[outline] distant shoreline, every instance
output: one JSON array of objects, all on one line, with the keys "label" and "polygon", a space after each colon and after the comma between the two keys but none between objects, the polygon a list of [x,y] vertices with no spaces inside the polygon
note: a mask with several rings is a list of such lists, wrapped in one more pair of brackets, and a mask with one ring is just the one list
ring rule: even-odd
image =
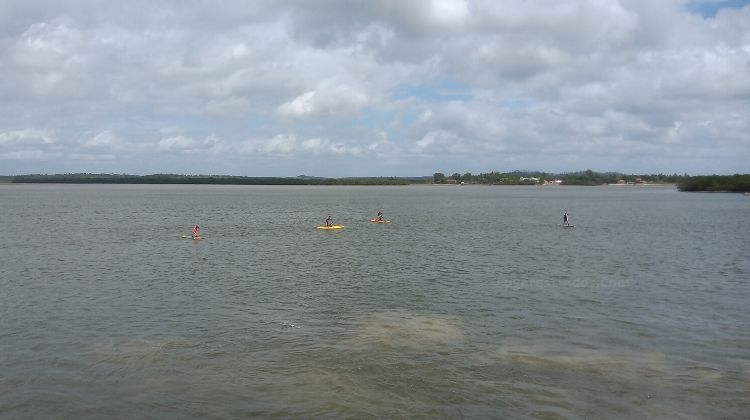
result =
[{"label": "distant shoreline", "polygon": [[330,178],[301,175],[296,177],[258,177],[219,175],[195,175],[161,174],[144,175],[76,173],[66,174],[36,174],[9,176],[0,176],[0,184],[148,184],[171,185],[282,185],[339,186],[395,186],[416,185],[453,186],[461,187],[470,186],[538,186],[542,187],[569,186],[651,187],[676,187],[681,191],[750,192],[750,175],[708,176],[664,175],[628,175],[617,173],[601,173],[589,171],[561,174],[516,171],[507,173],[494,172],[475,175],[468,173],[463,175],[456,173],[447,177],[441,173],[437,173],[432,176],[410,177],[356,177]]},{"label": "distant shoreline", "polygon": [[86,174],[58,174],[56,175],[25,175],[8,177],[9,183],[20,184],[137,184],[146,185],[150,184],[169,185],[404,185],[425,183],[429,182],[430,177],[417,178],[385,177],[339,178],[325,178],[301,176],[297,177],[256,177],[201,175],[176,175],[172,174],[136,175]]},{"label": "distant shoreline", "polygon": [[[401,186],[414,186],[455,188],[462,187],[539,187],[545,189],[550,189],[570,187],[590,187],[594,188],[607,187],[620,187],[616,184],[602,184],[598,185],[580,184],[565,184],[552,186],[548,185],[510,184],[462,184],[464,185],[419,182],[413,183],[395,183],[391,184],[385,183],[381,184],[373,183],[311,183],[307,184],[277,183],[250,183],[246,184],[234,183],[182,183],[166,182],[162,183],[150,182],[53,182],[46,181],[30,182],[16,182],[0,180],[0,185],[173,185],[177,186],[182,185],[252,186],[392,186],[396,187]],[[655,183],[640,185],[636,187],[677,187],[675,183]],[[733,192],[731,191],[698,191],[701,192]],[[631,184],[626,187],[634,187]]]},{"label": "distant shoreline", "polygon": [[747,195],[750,191],[750,174],[734,174],[736,175],[722,176],[718,175],[689,177],[681,181],[678,185],[679,191],[690,192],[724,192],[743,193]]},{"label": "distant shoreline", "polygon": [[425,186],[450,188],[469,187],[537,187],[548,189],[572,187],[677,187],[677,183],[654,183],[633,185],[611,184],[562,184],[554,185],[532,184],[476,183],[453,184],[425,182],[391,181],[381,182],[369,179],[348,182],[342,179],[331,179],[326,182],[300,182],[278,181],[274,180],[265,182],[261,181],[238,182],[202,181],[187,182],[162,182],[129,180],[125,181],[111,180],[104,181],[100,180],[55,180],[41,179],[17,181],[12,179],[0,179],[0,185],[21,185],[25,184],[46,185],[195,185],[278,186]]}]

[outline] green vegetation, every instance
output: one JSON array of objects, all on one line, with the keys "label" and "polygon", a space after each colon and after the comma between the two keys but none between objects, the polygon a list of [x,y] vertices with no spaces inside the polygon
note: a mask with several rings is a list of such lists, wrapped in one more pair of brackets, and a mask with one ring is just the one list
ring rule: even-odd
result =
[{"label": "green vegetation", "polygon": [[720,191],[725,192],[750,192],[750,174],[736,174],[734,175],[722,176],[718,175],[686,177],[678,183],[678,189],[681,191],[707,191],[716,192]]},{"label": "green vegetation", "polygon": [[429,177],[412,178],[390,177],[361,177],[339,178],[326,178],[302,176],[294,177],[254,177],[215,175],[193,175],[159,174],[141,176],[120,174],[58,174],[54,175],[23,175],[11,177],[13,183],[26,183],[109,184],[211,184],[234,185],[404,185],[416,183],[429,183]]},{"label": "green vegetation", "polygon": [[608,172],[602,173],[586,170],[587,171],[564,174],[559,177],[565,185],[594,185],[623,183],[630,184],[652,184],[677,183],[687,175],[644,174],[639,175],[629,174],[624,174],[616,172]]},{"label": "green vegetation", "polygon": [[501,185],[535,185],[558,180],[564,185],[596,185],[624,183],[628,184],[655,183],[677,183],[687,175],[666,175],[662,174],[640,175],[632,175],[615,172],[609,172],[603,173],[586,170],[586,171],[558,174],[534,171],[493,172],[476,175],[469,173],[462,174],[456,173],[446,177],[443,173],[434,173],[433,178],[433,183],[462,183]]},{"label": "green vegetation", "polygon": [[438,184],[457,183],[485,184],[494,185],[533,185],[541,182],[543,176],[553,180],[553,175],[540,172],[529,172],[517,171],[505,173],[497,172],[493,172],[487,173],[482,173],[475,175],[468,172],[464,174],[455,173],[447,177],[442,173],[435,173],[433,176],[433,182]]},{"label": "green vegetation", "polygon": [[0,183],[33,183],[126,184],[212,184],[235,185],[398,185],[436,183],[441,184],[456,184],[460,183],[496,185],[536,185],[558,181],[563,185],[595,185],[623,183],[632,184],[677,183],[680,191],[750,191],[750,174],[725,176],[714,175],[708,176],[666,175],[662,174],[640,175],[631,175],[614,172],[602,172],[586,171],[558,174],[533,171],[494,172],[475,174],[467,173],[463,174],[455,173],[449,176],[439,172],[430,177],[362,177],[332,178],[314,177],[301,175],[297,177],[255,177],[216,175],[188,175],[168,174],[138,175],[116,174],[95,174],[81,173],[73,174],[0,176]]}]

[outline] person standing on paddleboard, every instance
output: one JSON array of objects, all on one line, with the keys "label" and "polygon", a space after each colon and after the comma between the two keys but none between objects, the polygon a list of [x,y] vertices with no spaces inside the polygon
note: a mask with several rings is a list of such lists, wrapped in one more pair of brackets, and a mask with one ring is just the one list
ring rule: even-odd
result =
[{"label": "person standing on paddleboard", "polygon": [[331,227],[332,225],[332,219],[330,215],[325,219],[325,222],[327,227]]},{"label": "person standing on paddleboard", "polygon": [[199,226],[197,225],[196,224],[192,230],[192,238],[194,238],[194,239],[199,237]]},{"label": "person standing on paddleboard", "polygon": [[377,215],[377,219],[380,221],[384,220],[383,219],[383,213],[382,211],[378,211]]},{"label": "person standing on paddleboard", "polygon": [[569,217],[567,212],[564,212],[563,219],[563,225],[568,226],[569,224]]}]

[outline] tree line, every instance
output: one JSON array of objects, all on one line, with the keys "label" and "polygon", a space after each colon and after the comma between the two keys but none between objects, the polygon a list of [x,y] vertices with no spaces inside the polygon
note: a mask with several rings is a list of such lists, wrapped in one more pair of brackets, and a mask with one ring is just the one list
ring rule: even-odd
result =
[{"label": "tree line", "polygon": [[718,175],[685,177],[682,181],[677,184],[680,191],[704,191],[717,192],[721,191],[732,192],[750,192],[750,174],[736,174],[724,176]]},{"label": "tree line", "polygon": [[465,183],[499,185],[531,185],[542,184],[546,181],[553,182],[557,180],[566,185],[595,185],[623,183],[678,183],[688,175],[648,174],[638,175],[615,172],[597,172],[590,170],[559,174],[535,171],[496,172],[482,173],[475,175],[468,172],[464,174],[457,173],[447,176],[443,173],[438,172],[433,175],[433,183],[441,184],[452,183]]},{"label": "tree line", "polygon": [[116,174],[97,174],[78,173],[74,174],[60,174],[48,175],[44,174],[22,175],[10,177],[12,183],[55,183],[78,184],[210,184],[233,185],[404,185],[428,182],[429,178],[425,177],[417,178],[393,177],[364,177],[330,178],[301,176],[295,177],[257,177],[214,175],[190,175],[168,174],[138,175]]},{"label": "tree line", "polygon": [[494,172],[475,174],[470,173],[446,175],[437,171],[432,177],[357,177],[335,178],[301,176],[295,177],[256,177],[217,175],[195,175],[161,174],[143,175],[79,173],[67,174],[37,174],[0,177],[2,182],[25,183],[111,184],[211,184],[234,185],[400,185],[432,183],[440,184],[459,183],[498,185],[537,185],[558,180],[565,185],[596,185],[622,183],[676,183],[680,191],[717,191],[750,192],[750,174],[720,175],[699,176],[654,174],[635,175],[616,172],[598,172],[588,170],[584,171],[559,174],[535,171]]}]

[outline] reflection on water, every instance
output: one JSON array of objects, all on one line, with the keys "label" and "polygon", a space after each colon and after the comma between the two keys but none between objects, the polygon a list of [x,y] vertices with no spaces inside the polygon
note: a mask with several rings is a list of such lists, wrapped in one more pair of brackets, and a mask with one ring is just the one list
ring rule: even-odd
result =
[{"label": "reflection on water", "polygon": [[[681,194],[669,189],[556,188],[306,187],[136,186],[0,186],[0,207],[7,231],[0,242],[0,418],[145,418],[324,417],[376,418],[742,418],[750,408],[749,262],[745,254],[750,244],[747,201],[732,195]],[[333,235],[312,228],[328,213],[348,228]],[[207,241],[182,241],[179,235],[198,222]],[[393,223],[381,227],[367,222],[373,210],[385,209]],[[576,229],[558,227],[563,207],[576,218]]]}]

